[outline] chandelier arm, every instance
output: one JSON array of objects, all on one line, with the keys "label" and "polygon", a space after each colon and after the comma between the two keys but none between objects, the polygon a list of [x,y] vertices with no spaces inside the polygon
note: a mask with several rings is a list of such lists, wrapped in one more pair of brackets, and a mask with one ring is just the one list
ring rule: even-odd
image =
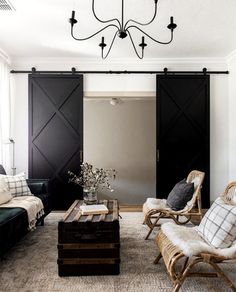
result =
[{"label": "chandelier arm", "polygon": [[110,52],[114,42],[117,35],[118,31],[117,31],[114,36],[112,40],[111,44],[105,56],[103,54],[103,49],[102,52],[102,58],[105,59],[107,58]]},{"label": "chandelier arm", "polygon": [[145,26],[151,24],[154,20],[157,14],[157,6],[158,0],[157,1],[156,3],[155,1],[155,9],[154,14],[152,18],[149,22],[145,23],[143,23],[136,21],[132,19],[129,19],[126,23],[124,27],[125,30],[129,22],[133,22],[140,25]]},{"label": "chandelier arm", "polygon": [[74,39],[78,41],[82,41],[87,40],[98,34],[109,27],[116,27],[119,31],[119,27],[117,25],[113,24],[110,24],[106,26],[95,33],[89,36],[90,37],[82,38],[76,38],[73,34],[73,27],[71,27],[71,35]]},{"label": "chandelier arm", "polygon": [[172,42],[173,38],[173,30],[171,30],[171,39],[169,41],[165,42],[159,41],[155,39],[149,35],[141,29],[135,25],[131,25],[127,27],[126,30],[128,32],[129,32],[128,29],[131,28],[135,28],[144,34],[149,38],[155,42],[159,43],[160,44],[168,44]]},{"label": "chandelier arm", "polygon": [[142,55],[140,56],[136,48],[133,40],[129,31],[127,30],[129,37],[133,46],[135,52],[139,59],[143,59],[144,55],[144,51],[142,49]]},{"label": "chandelier arm", "polygon": [[96,14],[94,4],[95,4],[95,0],[93,0],[92,3],[92,9],[94,16],[99,22],[103,23],[107,23],[113,21],[117,21],[121,29],[121,24],[119,20],[116,18],[115,18],[108,20],[102,20],[99,18],[98,17]]}]

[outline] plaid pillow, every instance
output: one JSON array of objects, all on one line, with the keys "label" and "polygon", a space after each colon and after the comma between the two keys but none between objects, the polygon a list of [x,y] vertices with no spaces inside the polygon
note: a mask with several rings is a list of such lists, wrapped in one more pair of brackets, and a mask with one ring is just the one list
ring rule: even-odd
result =
[{"label": "plaid pillow", "polygon": [[222,198],[217,198],[205,215],[201,221],[199,226],[198,226],[197,230],[200,235],[205,241],[211,245],[216,248],[226,248],[230,246],[236,238],[236,206],[231,205],[226,203]]},{"label": "plaid pillow", "polygon": [[19,174],[14,176],[6,175],[0,175],[3,180],[7,183],[8,188],[11,193],[13,197],[23,196],[32,195],[26,181],[25,173],[21,173]]}]

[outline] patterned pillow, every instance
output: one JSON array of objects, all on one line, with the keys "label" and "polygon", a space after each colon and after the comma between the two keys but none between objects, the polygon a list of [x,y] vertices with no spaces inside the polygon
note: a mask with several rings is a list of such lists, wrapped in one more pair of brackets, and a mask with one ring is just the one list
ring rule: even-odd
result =
[{"label": "patterned pillow", "polygon": [[6,175],[0,175],[3,180],[7,183],[9,191],[10,191],[13,197],[23,196],[32,195],[26,181],[25,173],[21,173],[19,174],[14,176]]},{"label": "patterned pillow", "polygon": [[201,237],[209,244],[216,248],[226,248],[231,246],[233,242],[236,238],[236,206],[228,204],[221,197],[216,199],[201,221],[199,226],[198,226],[197,230]]}]

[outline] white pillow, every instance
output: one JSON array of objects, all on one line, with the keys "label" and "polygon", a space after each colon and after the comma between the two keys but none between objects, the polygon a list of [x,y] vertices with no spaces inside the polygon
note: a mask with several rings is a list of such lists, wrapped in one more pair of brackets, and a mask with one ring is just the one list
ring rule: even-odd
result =
[{"label": "white pillow", "polygon": [[0,177],[0,205],[1,205],[10,201],[13,197],[8,189],[6,182],[2,179]]},{"label": "white pillow", "polygon": [[209,244],[216,248],[225,248],[230,247],[236,238],[236,205],[227,204],[220,196],[214,202],[201,221],[199,226],[198,226],[197,230],[201,237]]},{"label": "white pillow", "polygon": [[26,177],[24,172],[21,173],[14,176],[6,175],[0,175],[0,179],[1,178],[6,182],[7,186],[13,197],[23,196],[32,195],[26,181]]}]

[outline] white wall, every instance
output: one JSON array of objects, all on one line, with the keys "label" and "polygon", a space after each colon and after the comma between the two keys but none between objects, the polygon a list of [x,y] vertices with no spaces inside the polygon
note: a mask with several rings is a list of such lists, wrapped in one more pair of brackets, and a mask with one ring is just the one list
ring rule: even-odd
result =
[{"label": "white wall", "polygon": [[225,187],[228,183],[229,177],[228,179],[229,174],[228,167],[229,167],[228,152],[229,144],[228,139],[229,135],[228,130],[228,114],[229,110],[228,101],[228,75],[212,75],[211,78],[210,91],[211,95],[210,106],[210,180],[211,202],[216,198],[223,192]]},{"label": "white wall", "polygon": [[235,181],[236,179],[236,132],[235,128],[236,122],[236,54],[235,52],[231,58],[230,57],[229,64],[230,75],[229,78],[229,110],[230,108],[229,115],[229,152],[228,156],[229,166],[229,181]]},{"label": "white wall", "polygon": [[[228,75],[211,75],[211,105],[210,109],[211,113],[211,140],[210,144],[211,158],[211,173],[210,180],[211,192],[210,196],[213,201],[223,190],[229,179],[229,170],[232,177],[233,175],[233,168],[229,163],[228,154],[229,142],[229,124],[228,126],[229,119],[228,112],[229,108],[228,101]],[[12,69],[29,69],[34,66],[39,70],[69,70],[74,66],[81,70],[162,70],[165,66],[172,70],[201,70],[204,66],[211,70],[227,70],[227,64],[221,60],[209,60],[205,59],[199,60],[181,60],[175,61],[171,60],[138,62],[133,63],[121,61],[114,63],[108,63],[82,62],[78,63],[74,60],[38,60],[19,60],[12,65]],[[15,107],[14,136],[16,143],[16,166],[18,171],[28,170],[28,151],[27,147],[28,143],[28,79],[27,75],[14,74],[15,84]],[[155,75],[85,75],[85,91],[96,92],[102,91],[125,92],[130,91],[135,92],[144,91],[151,92],[155,91]],[[231,152],[233,153],[233,148],[236,142],[230,141]],[[135,204],[141,200],[139,198],[137,202],[133,199],[131,203]],[[236,118],[232,114],[231,120]],[[234,131],[231,126],[230,131]]]},{"label": "white wall", "polygon": [[13,75],[13,84],[14,88],[13,103],[13,109],[14,107],[12,124],[13,130],[13,137],[15,141],[15,158],[16,172],[18,173],[24,171],[28,174],[28,76],[24,74],[17,75]]}]

